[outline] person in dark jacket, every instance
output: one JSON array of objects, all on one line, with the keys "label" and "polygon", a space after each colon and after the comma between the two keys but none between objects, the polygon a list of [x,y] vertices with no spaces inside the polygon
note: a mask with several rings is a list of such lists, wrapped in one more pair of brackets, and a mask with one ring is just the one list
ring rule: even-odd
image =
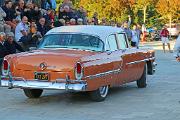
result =
[{"label": "person in dark jacket", "polygon": [[74,13],[71,11],[70,10],[69,6],[66,5],[66,7],[65,5],[63,10],[59,12],[59,19],[63,19],[67,22],[68,21],[70,21],[70,19],[74,18]]},{"label": "person in dark jacket", "polygon": [[4,19],[6,23],[6,24],[10,25],[14,30],[16,26],[16,19],[15,21],[16,15],[16,11],[12,8],[12,4],[13,4],[11,0],[6,0],[5,3],[5,4],[2,8],[6,14],[6,18],[5,16]]},{"label": "person in dark jacket", "polygon": [[8,56],[8,52],[5,46],[4,47],[5,34],[4,32],[0,32],[0,59],[3,59],[7,54]]},{"label": "person in dark jacket", "polygon": [[46,22],[45,18],[41,17],[43,18],[40,18],[38,23],[37,26],[37,31],[40,32],[42,37],[44,36],[49,29],[45,24]]},{"label": "person in dark jacket", "polygon": [[3,59],[7,54],[8,56],[8,52],[5,46],[4,47],[5,33],[4,32],[0,32],[0,76],[1,74],[1,68],[3,60]]},{"label": "person in dark jacket", "polygon": [[8,33],[7,34],[7,39],[4,43],[4,45],[6,48],[8,52],[8,54],[15,54],[17,49],[19,51],[21,52],[25,52],[21,46],[15,41],[14,41],[13,37],[14,39],[14,33],[10,32]]}]

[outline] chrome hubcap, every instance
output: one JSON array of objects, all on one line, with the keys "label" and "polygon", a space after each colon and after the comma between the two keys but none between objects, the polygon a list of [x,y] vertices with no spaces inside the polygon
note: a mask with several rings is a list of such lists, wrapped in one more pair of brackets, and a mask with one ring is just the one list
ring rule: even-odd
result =
[{"label": "chrome hubcap", "polygon": [[102,97],[106,97],[106,96],[108,92],[108,88],[110,87],[106,86],[103,86],[99,88],[100,94]]}]

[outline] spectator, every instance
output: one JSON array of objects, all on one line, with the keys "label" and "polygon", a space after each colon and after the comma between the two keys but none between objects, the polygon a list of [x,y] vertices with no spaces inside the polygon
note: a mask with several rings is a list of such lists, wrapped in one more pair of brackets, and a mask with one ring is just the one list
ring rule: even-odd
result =
[{"label": "spectator", "polygon": [[64,10],[62,11],[60,11],[59,15],[59,19],[64,19],[66,21],[70,21],[70,19],[74,17],[73,14],[73,12],[71,12],[69,6],[65,5],[67,6],[64,6]]},{"label": "spectator", "polygon": [[108,25],[107,24],[107,22],[106,18],[102,18],[102,20],[100,24],[104,26]]},{"label": "spectator", "polygon": [[[12,8],[13,9],[15,10],[15,16],[16,18],[15,19],[16,23],[19,23],[21,20],[21,13],[19,9],[19,6],[14,4]],[[16,25],[17,25],[18,24],[16,24]]]},{"label": "spectator", "polygon": [[8,52],[8,54],[15,54],[17,49],[18,51],[23,52],[24,52],[23,48],[16,42],[14,40],[14,33],[13,32],[9,32],[8,34],[7,32],[7,38],[5,42],[4,41],[4,46],[5,46]]},{"label": "spectator", "polygon": [[111,20],[110,23],[111,26],[116,27],[116,22],[113,20]]},{"label": "spectator", "polygon": [[87,13],[84,9],[82,5],[76,12],[76,18],[78,19],[79,18],[83,19],[83,24],[87,24]]},{"label": "spectator", "polygon": [[94,25],[98,25],[98,13],[96,11],[93,16],[94,21]]},{"label": "spectator", "polygon": [[138,38],[137,26],[135,25],[133,25],[132,35],[131,44],[132,47],[137,47],[138,48],[139,41]]},{"label": "spectator", "polygon": [[132,37],[132,32],[130,28],[129,27],[128,23],[126,21],[123,25],[123,29],[125,32],[127,36],[129,41],[131,41]]},{"label": "spectator", "polygon": [[169,35],[169,31],[168,31],[166,26],[164,26],[160,33],[161,38],[163,45],[163,50],[165,54],[165,44],[167,43],[169,50],[170,54],[172,52],[170,47],[169,38],[168,39]]},{"label": "spectator", "polygon": [[6,24],[10,25],[13,29],[14,30],[16,26],[16,22],[15,17],[16,19],[15,12],[16,14],[15,10],[12,9],[12,1],[11,0],[7,0],[6,2],[5,0],[5,4],[2,8],[6,14],[6,18],[5,16],[4,19],[6,23]]},{"label": "spectator", "polygon": [[76,25],[76,20],[72,18],[70,21],[70,25]]},{"label": "spectator", "polygon": [[27,17],[29,22],[33,21],[32,20],[32,13],[33,7],[32,9],[33,6],[31,5],[33,4],[28,2],[25,7],[24,9],[23,16],[26,16]]},{"label": "spectator", "polygon": [[1,73],[1,66],[3,59],[7,54],[8,56],[8,52],[6,48],[3,43],[4,43],[5,37],[5,33],[4,32],[0,32],[0,75]]},{"label": "spectator", "polygon": [[65,26],[65,20],[63,19],[59,19],[60,24],[63,26]]},{"label": "spectator", "polygon": [[73,8],[72,2],[69,0],[64,0],[62,4],[60,5],[60,9],[59,9],[61,12],[64,11],[64,7],[66,6],[70,7],[69,8],[71,12]]},{"label": "spectator", "polygon": [[4,17],[6,17],[6,14],[0,6],[0,32],[10,32],[11,31],[11,27],[4,22]]},{"label": "spectator", "polygon": [[37,5],[35,5],[33,10],[32,11],[32,17],[31,18],[33,22],[33,20],[37,23],[39,21],[40,17],[42,17],[41,13]]},{"label": "spectator", "polygon": [[143,42],[146,41],[146,36],[147,32],[145,24],[143,24],[142,27],[142,40]]},{"label": "spectator", "polygon": [[48,28],[45,24],[46,20],[45,22],[45,18],[40,18],[39,22],[37,24],[37,32],[39,32],[42,37],[44,36],[49,29]]},{"label": "spectator", "polygon": [[18,5],[18,11],[20,12],[21,18],[24,16],[24,12],[25,4],[24,0],[19,0]]},{"label": "spectator", "polygon": [[77,23],[79,25],[83,25],[83,19],[82,18],[78,18]]},{"label": "spectator", "polygon": [[93,18],[89,18],[87,21],[87,25],[94,25],[94,21]]},{"label": "spectator", "polygon": [[30,33],[29,28],[27,22],[28,24],[28,19],[25,15],[22,19],[23,20],[19,23],[18,24],[16,27],[15,32],[15,39],[17,42],[21,42],[24,44],[22,44],[25,50],[28,50],[29,46],[29,44],[31,41],[32,37]]},{"label": "spectator", "polygon": [[174,50],[175,54],[174,54],[176,58],[177,61],[180,62],[180,31],[178,37],[176,40],[175,47],[174,45]]}]

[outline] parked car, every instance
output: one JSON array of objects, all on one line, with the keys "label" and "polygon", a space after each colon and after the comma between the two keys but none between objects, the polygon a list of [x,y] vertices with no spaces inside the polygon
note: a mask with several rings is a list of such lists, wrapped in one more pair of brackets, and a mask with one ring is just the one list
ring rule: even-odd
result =
[{"label": "parked car", "polygon": [[38,49],[33,51],[9,55],[5,57],[3,63],[1,80],[0,82],[2,87],[15,88],[19,88],[23,89],[26,96],[30,98],[36,98],[40,97],[44,89],[64,90],[81,92],[83,91],[88,92],[92,100],[99,101],[103,101],[107,96],[110,87],[117,86],[127,83],[131,82],[136,81],[139,88],[143,88],[146,87],[146,82],[147,74],[152,75],[155,71],[155,54],[154,50],[148,49],[139,49],[130,47],[125,33],[122,29],[108,26],[64,26],[62,27],[54,28],[48,32],[42,40],[40,44]]},{"label": "parked car", "polygon": [[166,24],[168,30],[171,36],[176,37],[177,37],[180,31],[180,24],[172,23],[171,28],[169,24]]}]

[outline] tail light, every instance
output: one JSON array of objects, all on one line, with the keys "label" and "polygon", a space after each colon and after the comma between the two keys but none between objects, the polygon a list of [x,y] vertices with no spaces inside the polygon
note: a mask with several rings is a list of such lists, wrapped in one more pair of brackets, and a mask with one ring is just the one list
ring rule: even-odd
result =
[{"label": "tail light", "polygon": [[81,63],[77,62],[79,63],[76,63],[75,70],[75,76],[77,80],[80,80],[83,76],[83,69]]},{"label": "tail light", "polygon": [[10,66],[7,60],[4,60],[2,66],[2,75],[7,76],[9,74],[9,70]]}]

